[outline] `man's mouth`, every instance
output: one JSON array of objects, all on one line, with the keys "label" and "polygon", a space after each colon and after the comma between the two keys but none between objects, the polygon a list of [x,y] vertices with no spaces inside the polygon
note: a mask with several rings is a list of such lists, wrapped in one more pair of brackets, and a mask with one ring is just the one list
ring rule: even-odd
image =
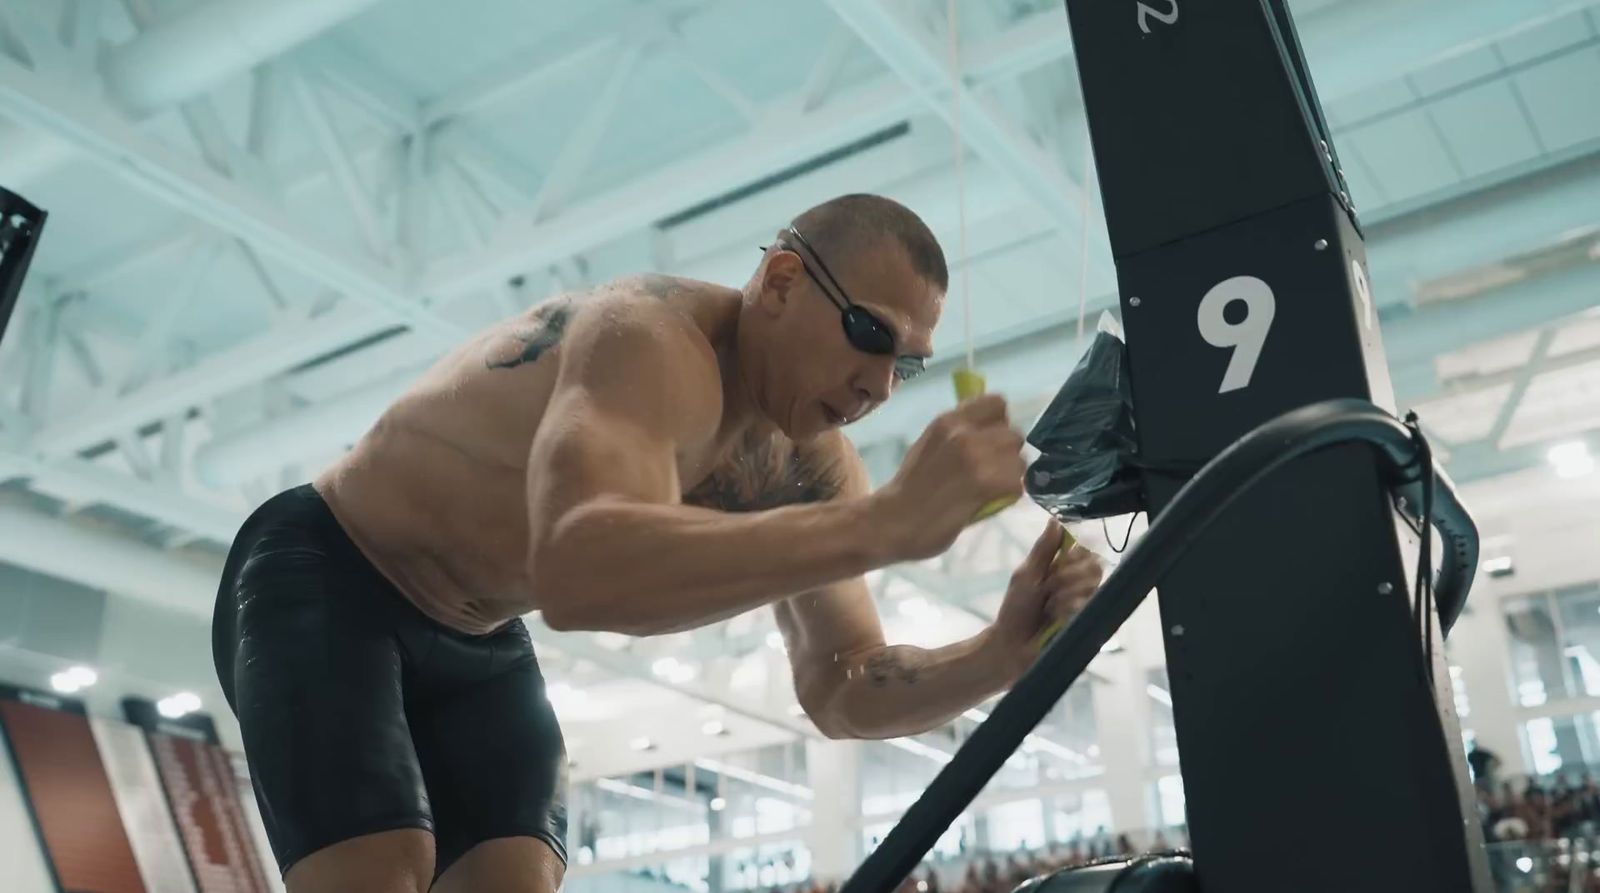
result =
[{"label": "man's mouth", "polygon": [[827,404],[823,402],[822,406],[825,416],[831,425],[841,426],[846,424],[847,420],[843,415]]}]

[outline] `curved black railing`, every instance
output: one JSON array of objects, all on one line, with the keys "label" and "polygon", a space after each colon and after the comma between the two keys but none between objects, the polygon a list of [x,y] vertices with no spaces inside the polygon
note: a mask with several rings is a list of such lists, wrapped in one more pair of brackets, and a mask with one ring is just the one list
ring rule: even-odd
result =
[{"label": "curved black railing", "polygon": [[[1322,402],[1291,411],[1253,430],[1210,461],[1175,496],[1075,618],[1045,648],[1033,666],[1000,701],[877,848],[845,883],[839,893],[888,893],[908,875],[1080,675],[1166,572],[1238,496],[1282,465],[1327,448],[1356,442],[1371,445],[1388,473],[1389,486],[1404,499],[1409,514],[1422,505],[1426,467],[1414,431],[1366,400],[1345,399]],[[1436,469],[1431,521],[1443,539],[1444,559],[1434,584],[1441,625],[1446,631],[1463,609],[1477,563],[1477,528],[1446,477]]]}]

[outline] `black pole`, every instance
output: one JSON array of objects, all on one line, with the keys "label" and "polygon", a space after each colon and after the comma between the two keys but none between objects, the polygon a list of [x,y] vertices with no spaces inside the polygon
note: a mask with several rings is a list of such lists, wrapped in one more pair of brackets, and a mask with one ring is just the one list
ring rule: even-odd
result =
[{"label": "black pole", "polygon": [[[945,766],[878,847],[843,885],[840,893],[889,893],[908,875],[1005,763],[1177,560],[1236,499],[1281,466],[1327,448],[1350,443],[1370,444],[1390,483],[1403,489],[1419,486],[1418,447],[1411,430],[1370,402],[1341,398],[1298,408],[1262,425],[1219,454],[1180,490],[1079,614],[1047,646],[1038,659]],[[1477,530],[1447,479],[1440,476],[1436,485],[1434,508],[1438,529],[1445,541],[1445,569],[1439,573],[1436,595],[1442,616],[1458,616],[1469,591],[1477,554]]]}]

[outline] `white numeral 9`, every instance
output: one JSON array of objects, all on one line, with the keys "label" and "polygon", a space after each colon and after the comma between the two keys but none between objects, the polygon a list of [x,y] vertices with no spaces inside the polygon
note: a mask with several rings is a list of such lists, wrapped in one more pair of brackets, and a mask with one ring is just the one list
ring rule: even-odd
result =
[{"label": "white numeral 9", "polygon": [[[1275,313],[1275,298],[1269,286],[1261,279],[1250,276],[1238,276],[1223,281],[1211,288],[1201,300],[1198,311],[1198,328],[1203,339],[1214,347],[1234,349],[1219,390],[1220,394],[1248,387]],[[1229,323],[1224,315],[1225,308],[1234,301],[1242,301],[1246,308],[1245,317],[1238,323]]]}]

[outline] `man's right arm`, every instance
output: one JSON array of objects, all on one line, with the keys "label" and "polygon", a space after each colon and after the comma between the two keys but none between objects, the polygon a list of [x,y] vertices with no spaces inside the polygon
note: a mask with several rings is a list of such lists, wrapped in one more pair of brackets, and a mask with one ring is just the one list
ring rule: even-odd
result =
[{"label": "man's right arm", "polygon": [[688,322],[662,308],[659,319],[594,318],[575,322],[565,341],[556,387],[531,448],[527,477],[530,514],[529,572],[545,622],[558,629],[593,629],[648,636],[700,626],[903,559],[891,541],[880,504],[871,497],[740,513],[725,513],[681,504],[678,455],[705,450],[722,417],[721,381],[715,357]]}]

